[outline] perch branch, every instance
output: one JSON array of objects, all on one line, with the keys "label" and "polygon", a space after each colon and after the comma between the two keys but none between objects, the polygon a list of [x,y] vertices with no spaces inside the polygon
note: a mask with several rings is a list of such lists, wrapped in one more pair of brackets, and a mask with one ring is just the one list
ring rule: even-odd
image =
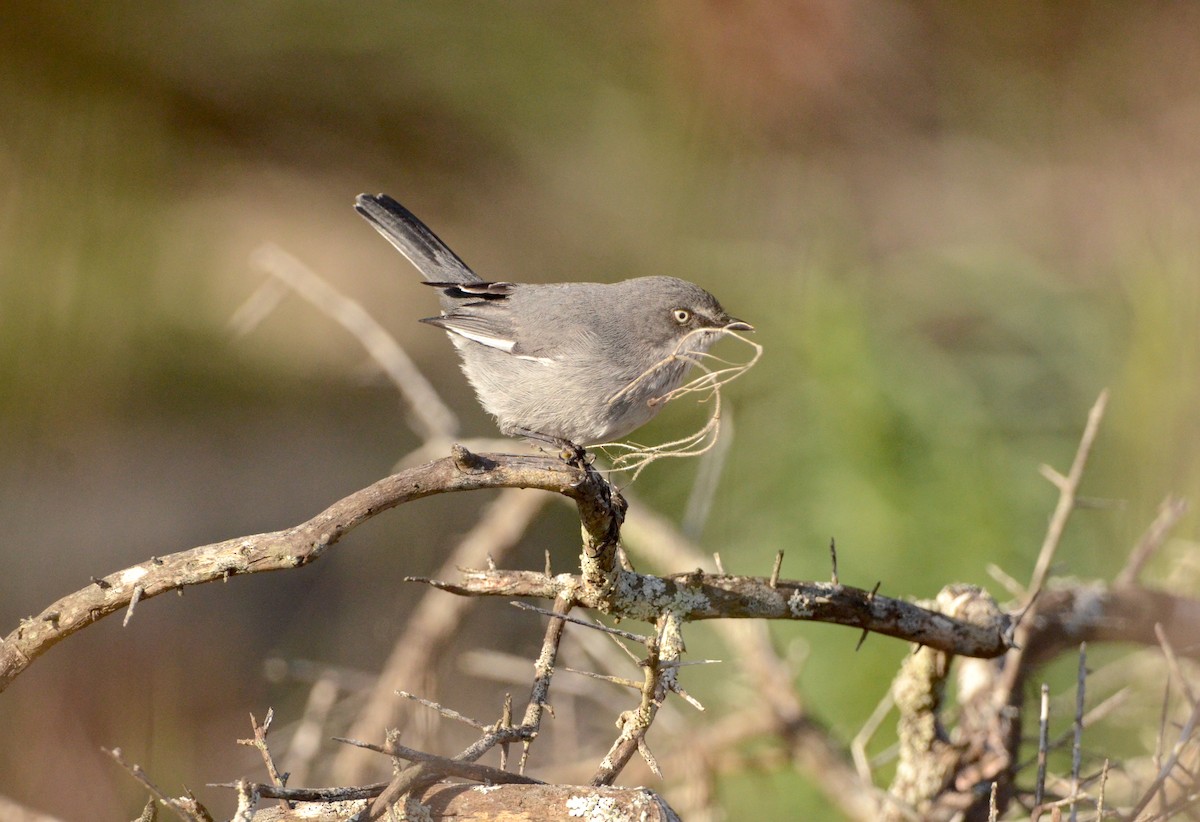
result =
[{"label": "perch branch", "polygon": [[615,553],[615,539],[623,513],[623,502],[597,472],[545,456],[475,455],[457,446],[452,456],[396,473],[344,498],[305,523],[278,531],[231,539],[152,559],[106,576],[50,605],[40,615],[25,620],[0,642],[0,691],[53,645],[90,624],[129,605],[139,588],[141,601],[187,586],[223,580],[236,575],[300,567],[313,561],[354,528],[370,518],[398,505],[439,493],[503,487],[537,488],[562,494],[576,500],[589,545],[599,553]]}]

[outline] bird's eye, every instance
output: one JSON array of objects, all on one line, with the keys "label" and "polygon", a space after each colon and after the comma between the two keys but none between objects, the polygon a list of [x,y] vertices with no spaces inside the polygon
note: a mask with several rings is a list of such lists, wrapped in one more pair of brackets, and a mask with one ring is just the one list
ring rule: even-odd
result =
[{"label": "bird's eye", "polygon": [[691,318],[691,312],[686,309],[678,308],[673,311],[673,317],[678,324],[683,325],[687,323]]}]

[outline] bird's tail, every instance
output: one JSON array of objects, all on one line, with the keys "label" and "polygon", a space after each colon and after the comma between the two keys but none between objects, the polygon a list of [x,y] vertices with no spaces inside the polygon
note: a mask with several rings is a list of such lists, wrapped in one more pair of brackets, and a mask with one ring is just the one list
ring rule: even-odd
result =
[{"label": "bird's tail", "polygon": [[465,284],[479,282],[480,278],[419,219],[387,194],[360,194],[356,199],[355,208],[371,225],[415,266],[427,281]]}]

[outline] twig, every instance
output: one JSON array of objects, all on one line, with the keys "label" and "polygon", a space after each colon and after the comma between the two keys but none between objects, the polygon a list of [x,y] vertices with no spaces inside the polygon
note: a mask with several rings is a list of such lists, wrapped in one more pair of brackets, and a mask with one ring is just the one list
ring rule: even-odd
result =
[{"label": "twig", "polygon": [[570,673],[607,682],[631,689],[637,690],[641,688],[642,683],[632,679],[567,667],[563,667],[559,669],[566,673]]},{"label": "twig", "polygon": [[1191,741],[1197,725],[1200,720],[1200,702],[1193,703],[1191,714],[1180,733],[1171,754],[1162,765],[1154,782],[1144,793],[1129,815],[1129,819],[1137,819],[1138,815],[1147,807],[1159,790],[1165,783],[1171,772],[1175,767],[1183,750]]},{"label": "twig", "polygon": [[389,756],[398,757],[413,762],[429,762],[438,764],[445,769],[448,775],[488,784],[547,784],[539,780],[493,767],[439,756],[407,747],[395,742],[383,746],[341,737],[333,737],[337,741],[361,749]]},{"label": "twig", "polygon": [[1187,512],[1189,506],[1185,498],[1169,495],[1160,505],[1156,516],[1131,552],[1125,566],[1114,580],[1114,585],[1130,585],[1136,582],[1149,559],[1161,548],[1170,533]]},{"label": "twig", "polygon": [[[1124,704],[1132,690],[1128,686],[1112,694],[1085,714],[1082,719],[1082,725],[1084,729],[1093,727],[1116,709]],[[1074,731],[1074,724],[1071,729],[1061,734],[1049,743],[1048,748],[1052,751],[1057,750],[1073,737]],[[1022,771],[1036,761],[1036,757],[1020,763],[1013,768],[1014,773]]]},{"label": "twig", "polygon": [[378,796],[389,784],[384,782],[352,787],[320,788],[285,788],[266,783],[249,783],[239,781],[223,783],[208,783],[207,787],[226,788],[236,790],[247,788],[262,798],[288,800],[295,802],[333,803],[368,799]]},{"label": "twig", "polygon": [[775,589],[777,588],[784,556],[784,552],[781,548],[776,554],[770,578],[768,584],[770,588]]},{"label": "twig", "polygon": [[586,619],[566,615],[518,601],[509,603],[518,609],[532,612],[558,620],[569,622],[643,644],[648,642],[649,638],[645,636],[606,625]]},{"label": "twig", "polygon": [[187,804],[169,796],[154,784],[139,765],[128,763],[124,758],[120,747],[111,749],[100,748],[123,768],[124,768],[154,796],[163,805],[174,812],[178,817],[186,822],[213,822],[213,818],[204,807],[192,798]]},{"label": "twig", "polygon": [[721,556],[720,552],[713,552],[714,565],[717,573],[723,575],[726,573]]},{"label": "twig", "polygon": [[[529,734],[523,742],[522,754],[519,761],[518,772],[523,774],[527,765],[531,740],[539,731],[544,710],[548,704],[550,687],[566,622],[565,619],[552,618],[548,622],[544,636],[541,651],[535,662],[535,676],[521,727],[528,729]],[[566,617],[574,605],[572,596],[563,594],[558,596],[555,600],[552,617]]]},{"label": "twig", "polygon": [[1010,595],[1017,599],[1024,600],[1027,592],[1023,585],[997,565],[993,563],[988,563],[986,567],[987,573],[996,581],[1001,584]]},{"label": "twig", "polygon": [[621,730],[590,782],[594,786],[611,785],[634,754],[644,749],[643,738],[653,722],[659,707],[675,683],[675,670],[671,667],[664,667],[659,663],[677,661],[684,650],[681,629],[682,622],[678,615],[668,613],[659,618],[656,637],[648,645],[647,658],[643,664],[644,676],[641,702],[636,710],[625,712],[619,721]]},{"label": "twig", "polygon": [[[1169,716],[1171,681],[1168,676],[1164,684],[1164,690],[1160,715],[1160,723],[1157,731],[1155,749],[1152,760],[1156,772],[1161,770],[1166,739],[1166,729]],[[1168,805],[1168,799],[1164,785],[1159,786],[1159,810],[1165,812]]]},{"label": "twig", "polygon": [[[359,341],[397,387],[407,402],[419,434],[425,440],[450,440],[459,429],[456,417],[390,334],[357,302],[344,296],[295,257],[274,244],[264,244],[251,255],[252,263],[292,289],[315,307],[340,324]],[[258,304],[253,296],[230,320],[230,326],[239,336],[247,333],[263,318],[257,310]]]},{"label": "twig", "polygon": [[637,746],[640,754],[650,769],[660,780],[665,778],[643,734],[637,738]]},{"label": "twig", "polygon": [[302,716],[292,735],[286,761],[289,766],[289,779],[299,784],[307,782],[310,769],[320,750],[324,727],[339,695],[338,677],[332,671],[327,671],[316,680],[310,688]]},{"label": "twig", "polygon": [[699,539],[708,520],[728,455],[735,439],[732,416],[727,410],[723,416],[724,428],[724,435],[717,440],[713,449],[704,454],[699,461],[693,486],[684,511],[681,528],[685,535],[693,539]]},{"label": "twig", "polygon": [[[362,737],[375,733],[378,728],[396,725],[396,705],[393,695],[396,690],[415,687],[421,677],[433,667],[436,656],[456,630],[472,605],[469,599],[445,596],[439,591],[429,590],[421,598],[373,686],[366,703],[349,729],[349,736]],[[505,489],[484,510],[478,521],[445,559],[437,576],[448,576],[461,567],[478,567],[487,557],[504,558],[519,544],[521,538],[551,497],[521,489]],[[350,784],[361,781],[374,761],[354,748],[346,748],[337,753],[332,770],[339,783]]]},{"label": "twig", "polygon": [[1043,465],[1043,471],[1059,489],[1059,497],[1047,529],[1032,575],[1021,617],[1016,628],[1014,645],[1005,662],[1004,674],[996,692],[1007,702],[1017,687],[1023,672],[1023,660],[1029,636],[1036,622],[1037,600],[1043,589],[1055,554],[1070,516],[1075,507],[1079,487],[1107,405],[1109,395],[1107,389],[1101,391],[1090,411],[1071,467],[1066,477]]},{"label": "twig", "polygon": [[[254,737],[250,739],[238,740],[238,744],[256,748],[260,752],[272,783],[278,787],[286,787],[287,774],[281,775],[277,769],[266,741],[267,734],[274,718],[273,708],[269,708],[264,720],[260,725],[251,712],[250,716]],[[280,803],[282,808],[289,809],[293,807],[289,801],[282,799]]]},{"label": "twig", "polygon": [[1068,519],[1075,505],[1079,487],[1107,405],[1109,395],[1106,388],[1100,394],[1089,412],[1086,425],[1069,472],[1066,476],[1054,481],[1060,491],[1060,497],[1053,513],[1037,559],[1028,590],[1028,597],[1031,602],[1045,584],[1054,555],[1061,540]]},{"label": "twig", "polygon": [[1034,802],[1035,806],[1042,805],[1044,796],[1048,749],[1049,719],[1049,686],[1043,682],[1041,686],[1041,695],[1039,719],[1039,738],[1037,760],[1037,773]]},{"label": "twig", "polygon": [[1077,800],[1080,784],[1080,774],[1082,754],[1082,735],[1084,727],[1084,711],[1087,669],[1086,663],[1087,653],[1087,645],[1086,642],[1080,644],[1077,679],[1076,706],[1074,724],[1074,736],[1072,748],[1072,761],[1070,801],[1069,812],[1071,822],[1077,822]]},{"label": "twig", "polygon": [[397,695],[435,711],[445,718],[463,723],[480,730],[484,730],[489,727],[484,723],[466,716],[455,710],[445,707],[440,704],[405,691],[396,691]]},{"label": "twig", "polygon": [[868,785],[873,783],[873,777],[870,760],[866,751],[867,746],[882,723],[895,705],[890,688],[877,704],[871,715],[866,721],[851,742],[850,746],[853,759],[859,776],[863,783]]},{"label": "twig", "polygon": [[1166,635],[1161,623],[1155,623],[1154,631],[1164,655],[1165,660],[1173,678],[1179,682],[1182,692],[1189,705],[1196,705],[1197,699],[1189,681],[1184,674],[1174,650]]}]

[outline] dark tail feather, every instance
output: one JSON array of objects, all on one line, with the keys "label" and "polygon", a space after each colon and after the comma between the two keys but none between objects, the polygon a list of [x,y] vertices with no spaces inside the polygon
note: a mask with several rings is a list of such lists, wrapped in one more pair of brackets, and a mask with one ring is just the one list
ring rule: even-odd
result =
[{"label": "dark tail feather", "polygon": [[355,208],[386,239],[410,261],[428,281],[467,284],[482,280],[420,220],[395,200],[385,194],[372,195],[360,194],[356,199]]}]

